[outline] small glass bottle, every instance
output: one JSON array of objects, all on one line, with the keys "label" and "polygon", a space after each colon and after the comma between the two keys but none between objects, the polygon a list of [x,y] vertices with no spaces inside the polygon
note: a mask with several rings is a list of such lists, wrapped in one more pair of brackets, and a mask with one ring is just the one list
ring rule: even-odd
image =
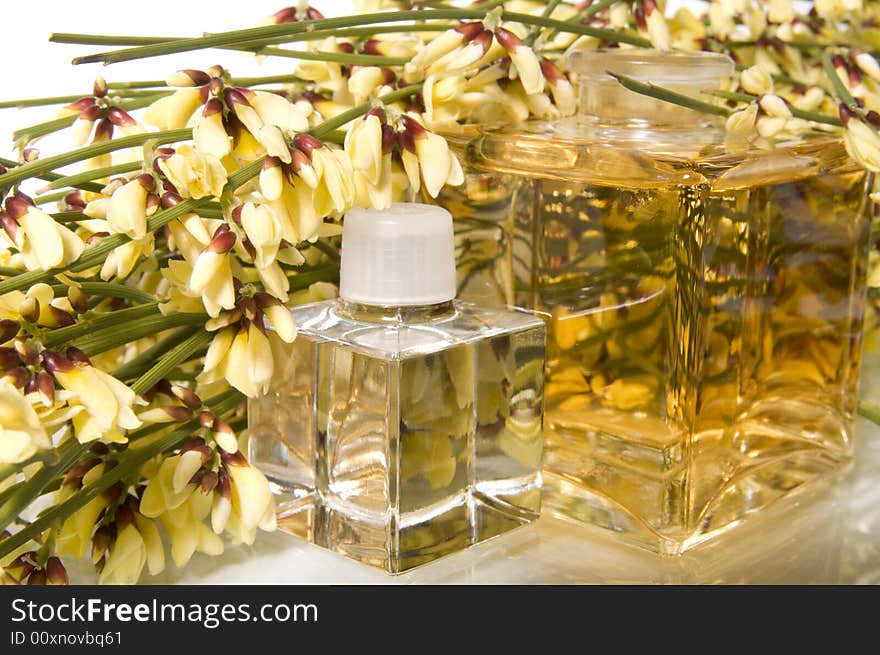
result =
[{"label": "small glass bottle", "polygon": [[294,308],[298,337],[280,357],[284,360],[268,394],[249,401],[250,459],[267,474],[280,499],[279,526],[292,534],[396,574],[532,521],[540,513],[545,325],[540,319],[528,314],[456,301],[452,219],[449,213],[436,206],[400,203],[387,210],[351,210],[344,220],[339,299]]},{"label": "small glass bottle", "polygon": [[544,511],[603,527],[636,544],[664,553],[676,554],[738,524],[743,518],[841,466],[851,457],[870,233],[869,176],[849,159],[838,137],[820,132],[774,144],[733,143],[726,135],[723,120],[628,91],[607,73],[623,74],[695,97],[722,84],[733,72],[733,63],[723,55],[622,49],[577,54],[569,63],[580,79],[581,108],[579,116],[506,129],[488,129],[467,144],[465,185],[445,192],[439,201],[455,213],[460,298],[523,308],[543,316],[548,324]]}]

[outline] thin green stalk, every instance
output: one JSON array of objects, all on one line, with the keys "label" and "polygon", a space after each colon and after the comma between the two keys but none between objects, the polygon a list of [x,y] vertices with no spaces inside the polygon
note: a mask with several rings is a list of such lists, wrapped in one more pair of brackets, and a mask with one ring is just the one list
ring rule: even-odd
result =
[{"label": "thin green stalk", "polygon": [[[120,298],[139,303],[154,303],[156,299],[152,295],[131,286],[115,282],[85,281],[86,282],[79,282],[80,289],[89,296],[100,297]],[[53,285],[53,289],[57,293],[66,294],[69,285]]]},{"label": "thin green stalk", "polygon": [[317,239],[316,241],[308,245],[315,248],[323,253],[333,261],[340,261],[340,254],[338,250],[325,242]]},{"label": "thin green stalk", "polygon": [[880,407],[872,403],[861,402],[858,406],[858,414],[866,418],[876,424],[880,425]]},{"label": "thin green stalk", "polygon": [[141,395],[162,379],[174,368],[190,359],[192,355],[207,345],[213,338],[213,333],[202,330],[195,333],[166,353],[147,371],[130,386],[134,392]]},{"label": "thin green stalk", "polygon": [[[368,27],[355,27],[340,29],[327,29],[308,31],[297,35],[297,41],[310,41],[321,40],[333,36],[340,38],[370,36],[383,33],[430,32],[440,32],[457,27],[457,23],[442,23],[418,24],[406,25],[376,25]],[[50,36],[50,41],[58,43],[86,45],[103,45],[138,46],[182,40],[182,37],[143,37],[129,36],[107,37],[102,35],[71,33],[57,33]],[[164,80],[145,82],[128,82],[110,83],[109,87],[113,89],[162,87],[166,85]],[[273,40],[267,41],[254,40],[238,45],[240,49],[252,50],[277,42]]]},{"label": "thin green stalk", "polygon": [[34,201],[36,205],[42,205],[63,200],[69,192],[68,190],[64,190],[56,193],[48,194],[35,198]]},{"label": "thin green stalk", "polygon": [[[0,109],[11,108],[23,108],[73,103],[89,94],[80,93],[73,95],[56,96],[37,98],[30,98],[4,101],[0,102]],[[113,95],[122,96],[127,98],[146,97],[154,94],[151,90],[147,92],[135,90],[135,87],[119,87],[129,89],[125,93]]]},{"label": "thin green stalk", "polygon": [[[60,174],[49,171],[36,176],[40,179],[50,182],[56,181],[64,176]],[[0,157],[0,163],[9,170],[17,167],[21,165],[20,163]],[[96,184],[83,183],[81,187],[85,190],[100,192],[102,185]],[[67,194],[66,190],[63,195],[59,199],[63,198]]]},{"label": "thin green stalk", "polygon": [[169,315],[161,315],[151,316],[127,326],[123,333],[118,329],[107,329],[82,337],[76,341],[76,346],[90,356],[96,355],[145,337],[152,336],[173,328],[203,324],[207,320],[205,315],[193,313],[174,313]]},{"label": "thin green stalk", "polygon": [[198,331],[202,331],[204,326],[196,324],[182,327],[158,342],[118,368],[112,373],[115,377],[124,381],[140,374],[164,354]]},{"label": "thin green stalk", "polygon": [[[830,116],[816,112],[801,110],[793,106],[789,105],[789,109],[794,117],[809,121],[841,127],[843,125],[841,120],[837,117]],[[731,92],[720,90],[711,91],[711,94],[721,98],[746,103],[751,103],[758,100],[758,96],[744,93]]]},{"label": "thin green stalk", "polygon": [[290,287],[289,291],[292,292],[305,289],[317,282],[334,282],[338,281],[339,275],[339,267],[338,262],[334,264],[311,271],[299,273],[288,277],[290,283]]},{"label": "thin green stalk", "polygon": [[[79,57],[72,61],[76,64],[103,62],[107,64],[216,47],[235,45],[254,40],[274,41],[278,43],[285,43],[297,40],[297,35],[314,30],[364,26],[381,23],[398,23],[406,21],[427,21],[439,19],[480,19],[486,17],[486,9],[447,9],[414,10],[343,17],[263,26],[212,34],[205,36],[151,44]],[[606,29],[513,12],[503,12],[502,19],[528,25],[554,28],[559,31],[586,35],[613,42],[649,47],[650,42],[643,38]]]},{"label": "thin green stalk", "polygon": [[108,178],[112,176],[139,170],[143,167],[143,162],[137,161],[138,162],[124,163],[115,165],[86,171],[72,175],[61,177],[51,182],[46,188],[47,190],[68,187],[79,187],[82,183],[104,178]]},{"label": "thin green stalk", "polygon": [[833,56],[830,51],[826,50],[821,55],[821,63],[831,84],[834,93],[838,99],[846,105],[848,109],[863,119],[865,118],[865,112],[858,104],[838,75],[836,69],[833,64]]},{"label": "thin green stalk", "polygon": [[608,74],[619,81],[624,87],[634,92],[698,111],[728,117],[732,113],[729,109],[693,98],[650,83],[643,83],[624,75],[615,74],[609,71]]},{"label": "thin green stalk", "polygon": [[[199,419],[193,419],[154,441],[141,447],[128,450],[117,465],[92,482],[75,493],[66,500],[43,513],[35,520],[14,534],[0,542],[0,557],[4,557],[45,530],[61,523],[69,516],[118,482],[137,474],[148,460],[179,445],[194,432],[200,428]],[[221,415],[231,410],[241,400],[241,394],[234,390],[229,390],[205,403],[213,407],[215,414]],[[137,433],[133,433],[130,439],[135,441]],[[11,504],[12,498],[4,506]]]},{"label": "thin green stalk", "polygon": [[134,307],[119,310],[90,317],[82,318],[77,323],[48,332],[44,340],[44,345],[48,348],[52,349],[79,337],[121,324],[146,318],[158,314],[158,302],[154,302]]},{"label": "thin green stalk", "polygon": [[130,135],[103,142],[89,145],[54,156],[35,160],[17,167],[0,176],[0,187],[9,186],[31,177],[39,177],[40,175],[70,164],[125,148],[140,146],[149,141],[153,141],[157,144],[165,144],[192,139],[192,130],[188,128]]},{"label": "thin green stalk", "polygon": [[[541,15],[542,17],[546,18],[550,17],[553,12],[562,0],[548,0],[548,1]],[[525,42],[531,46],[539,35],[541,29],[535,28],[530,31],[526,38]]]},{"label": "thin green stalk", "polygon": [[49,97],[12,100],[0,102],[0,109],[7,108],[21,108],[41,106],[57,104],[65,104],[74,102],[83,97],[83,94],[75,95],[53,96]]},{"label": "thin green stalk", "polygon": [[73,439],[74,445],[65,450],[60,456],[57,461],[51,464],[45,464],[35,473],[13,494],[0,507],[0,532],[9,526],[16,518],[21,510],[29,505],[42,494],[44,488],[55,478],[68,470],[73,463],[89,448],[89,444],[80,444]]}]

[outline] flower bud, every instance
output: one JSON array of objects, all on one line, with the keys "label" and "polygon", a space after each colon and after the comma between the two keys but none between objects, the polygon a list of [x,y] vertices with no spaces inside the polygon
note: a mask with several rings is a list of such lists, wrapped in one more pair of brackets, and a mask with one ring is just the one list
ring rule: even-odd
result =
[{"label": "flower bud", "polygon": [[68,299],[73,309],[79,313],[85,313],[88,309],[88,296],[83,292],[81,288],[75,287],[70,287],[68,290]]},{"label": "flower bud", "polygon": [[20,329],[20,326],[18,322],[10,319],[0,320],[0,344],[5,343],[15,337]]},{"label": "flower bud", "polygon": [[189,389],[180,385],[174,384],[176,385],[171,385],[171,393],[182,402],[190,409],[197,409],[202,405],[202,401],[196,393]]},{"label": "flower bud", "polygon": [[13,342],[13,346],[24,364],[31,365],[36,365],[39,361],[39,354],[32,340],[24,338],[26,339],[19,339]]},{"label": "flower bud", "polygon": [[201,427],[209,430],[213,428],[215,417],[213,413],[208,410],[204,410],[200,415],[200,423]]},{"label": "flower bud", "polygon": [[98,98],[102,98],[106,96],[108,92],[108,86],[105,80],[102,76],[98,76],[95,81],[93,85],[93,95]]},{"label": "flower bud", "polygon": [[18,389],[23,389],[31,379],[31,373],[26,367],[21,366],[9,370],[2,374],[2,379],[8,382]]},{"label": "flower bud", "polygon": [[6,373],[5,372],[19,366],[21,366],[22,362],[18,354],[14,348],[8,347],[0,347],[0,372]]},{"label": "flower bud", "polygon": [[228,252],[233,248],[236,241],[236,236],[232,231],[229,225],[225,223],[218,227],[213,236],[211,241],[205,251],[221,254]]},{"label": "flower bud", "polygon": [[180,87],[185,87],[202,86],[209,83],[212,77],[203,71],[191,69],[184,69],[171,74],[166,81],[169,86]]},{"label": "flower bud", "polygon": [[44,372],[40,371],[35,373],[28,383],[26,389],[27,393],[36,392],[40,395],[43,405],[48,407],[54,404],[55,396],[55,385],[51,376]]},{"label": "flower bud", "polygon": [[36,298],[28,297],[22,301],[19,307],[19,312],[23,319],[31,323],[36,323],[40,316],[40,303]]},{"label": "flower bud", "polygon": [[64,373],[69,372],[74,370],[74,364],[68,359],[59,353],[47,350],[42,353],[43,367],[51,376],[57,372]]},{"label": "flower bud", "polygon": [[67,349],[66,354],[67,358],[75,364],[86,365],[91,365],[91,361],[84,351],[72,346]]},{"label": "flower bud", "polygon": [[167,191],[162,194],[160,201],[161,207],[164,209],[168,209],[175,206],[183,201],[183,199],[180,195],[175,192]]}]

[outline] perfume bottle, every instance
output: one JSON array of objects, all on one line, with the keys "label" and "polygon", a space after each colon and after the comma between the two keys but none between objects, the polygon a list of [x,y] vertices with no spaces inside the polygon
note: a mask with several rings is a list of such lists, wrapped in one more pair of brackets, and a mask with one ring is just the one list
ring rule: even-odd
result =
[{"label": "perfume bottle", "polygon": [[869,176],[850,161],[838,139],[822,133],[775,144],[738,144],[727,140],[723,121],[624,89],[608,72],[623,74],[692,96],[720,86],[733,72],[732,62],[722,55],[622,49],[577,54],[570,63],[580,82],[581,108],[577,117],[502,129],[485,129],[467,144],[465,185],[445,192],[439,201],[455,213],[460,298],[530,310],[544,317],[549,327],[546,375],[544,511],[608,529],[633,544],[675,555],[738,524],[748,516],[845,464],[852,452],[870,227]]},{"label": "perfume bottle", "polygon": [[281,368],[267,395],[249,401],[250,459],[266,473],[279,499],[279,526],[288,532],[391,573],[399,573],[533,521],[540,511],[545,323],[526,313],[456,301],[452,219],[448,212],[436,206],[400,202],[387,210],[351,210],[344,219],[339,299],[294,308],[298,337],[281,356]]}]

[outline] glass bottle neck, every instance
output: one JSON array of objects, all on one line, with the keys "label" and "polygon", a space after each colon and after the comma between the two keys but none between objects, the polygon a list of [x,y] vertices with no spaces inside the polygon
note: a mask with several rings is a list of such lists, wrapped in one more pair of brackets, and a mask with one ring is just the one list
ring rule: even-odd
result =
[{"label": "glass bottle neck", "polygon": [[434,304],[405,306],[389,306],[371,305],[352,302],[339,298],[336,310],[339,315],[352,320],[373,323],[392,323],[396,324],[413,323],[424,323],[447,318],[453,315],[456,310],[452,300]]}]

